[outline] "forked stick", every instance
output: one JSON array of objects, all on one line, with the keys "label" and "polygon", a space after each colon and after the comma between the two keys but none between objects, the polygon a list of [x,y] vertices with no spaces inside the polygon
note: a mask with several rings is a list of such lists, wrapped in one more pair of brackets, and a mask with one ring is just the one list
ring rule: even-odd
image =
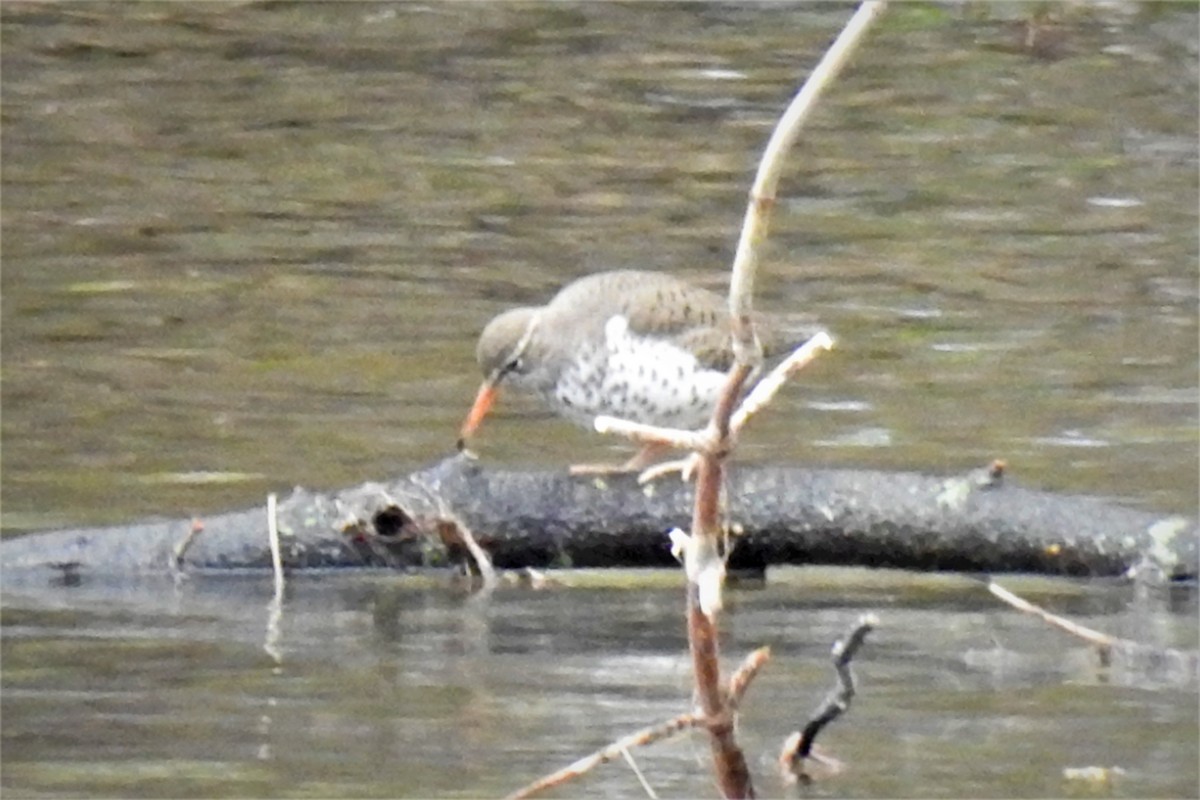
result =
[{"label": "forked stick", "polygon": [[820,352],[832,349],[835,342],[825,331],[821,331],[798,348],[759,382],[743,400],[731,419],[730,428],[732,433],[737,434],[752,415],[756,414],[766,406],[791,375],[805,367],[815,359]]},{"label": "forked stick", "polygon": [[[734,262],[730,287],[729,308],[732,320],[735,360],[706,430],[689,438],[697,461],[695,498],[690,535],[684,543],[684,565],[687,576],[687,627],[697,702],[708,730],[716,780],[724,797],[753,797],[754,791],[745,756],[736,740],[733,708],[721,685],[716,617],[720,609],[725,557],[721,543],[720,502],[724,458],[733,445],[731,419],[745,383],[761,355],[752,320],[753,286],[760,246],[765,240],[785,155],[791,148],[820,96],[844,66],[870,26],[887,4],[882,0],[868,0],[861,5],[790,104],[770,138],[753,183]],[[597,420],[597,430],[614,430],[622,424],[610,419]],[[769,383],[764,394],[771,394],[782,379]]]},{"label": "forked stick", "polygon": [[[561,785],[581,776],[596,767],[619,758],[629,758],[629,748],[648,745],[694,727],[703,727],[707,720],[702,714],[686,713],[677,716],[661,724],[647,727],[619,739],[590,755],[580,759],[567,767],[545,776],[509,795],[507,800],[519,800]],[[730,678],[728,690],[731,705],[736,707],[758,672],[770,658],[769,647],[762,647],[750,654]]]},{"label": "forked stick", "polygon": [[775,191],[787,151],[791,148],[821,93],[831,84],[885,4],[882,0],[863,2],[792,101],[770,139],[753,184],[734,263],[729,296],[735,360],[708,426],[716,438],[716,445],[707,451],[699,451],[691,536],[685,551],[685,571],[688,576],[687,599],[687,625],[696,696],[707,720],[716,780],[724,797],[753,797],[754,789],[745,756],[736,739],[736,729],[728,700],[721,692],[717,615],[722,606],[723,560],[720,492],[724,477],[723,460],[732,445],[731,418],[746,381],[760,355],[752,320],[753,285],[760,246],[766,237],[769,215],[775,201]]}]

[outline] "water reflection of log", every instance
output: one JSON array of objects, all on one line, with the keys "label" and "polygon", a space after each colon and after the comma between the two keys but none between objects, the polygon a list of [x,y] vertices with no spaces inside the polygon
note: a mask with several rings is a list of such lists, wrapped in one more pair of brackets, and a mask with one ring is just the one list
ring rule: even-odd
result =
[{"label": "water reflection of log", "polygon": [[[1176,580],[1198,575],[1198,545],[1196,520],[1138,511],[1093,498],[1052,494],[1008,485],[993,471],[946,479],[912,473],[734,466],[727,492],[733,569],[759,569],[772,564],[838,564],[915,569],[1117,576],[1137,566]],[[530,566],[629,567],[673,565],[667,531],[690,521],[691,488],[671,478],[640,487],[630,475],[600,479],[547,472],[492,470],[461,456],[388,484],[368,484],[333,495],[297,490],[277,508],[285,564],[289,569],[374,566],[435,567],[459,557],[455,525],[467,525],[500,569]],[[18,569],[41,568],[75,581],[93,573],[271,568],[265,511],[260,509],[211,516],[179,559],[175,550],[195,526],[191,519],[34,534],[0,542],[0,564],[8,575]]]}]

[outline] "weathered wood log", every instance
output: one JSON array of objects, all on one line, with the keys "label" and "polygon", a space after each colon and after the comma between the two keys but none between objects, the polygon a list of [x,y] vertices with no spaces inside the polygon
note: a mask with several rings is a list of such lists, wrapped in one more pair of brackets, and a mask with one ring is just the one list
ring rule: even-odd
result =
[{"label": "weathered wood log", "polygon": [[[1194,578],[1200,571],[1196,520],[1129,509],[1095,498],[1052,494],[1007,485],[996,468],[949,479],[916,473],[733,466],[727,489],[732,569],[761,569],[773,564],[831,564],[933,570],[1042,573],[1081,576],[1118,575],[1140,565],[1170,579]],[[403,568],[445,565],[463,557],[455,526],[466,525],[501,569],[531,566],[642,567],[674,564],[667,531],[690,520],[692,487],[670,478],[641,487],[632,476],[574,477],[560,472],[494,471],[463,455],[387,484],[366,484],[331,496],[298,489],[279,505],[278,520],[288,569],[379,566]],[[6,574],[33,569],[80,579],[90,574],[270,568],[265,509],[212,516],[181,557],[176,552],[194,524],[190,519],[34,534],[0,542],[0,565]]]}]

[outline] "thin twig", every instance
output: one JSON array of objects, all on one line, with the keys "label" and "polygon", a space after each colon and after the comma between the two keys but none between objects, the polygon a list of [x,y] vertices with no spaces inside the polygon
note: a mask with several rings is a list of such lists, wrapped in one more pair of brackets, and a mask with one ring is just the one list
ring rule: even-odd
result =
[{"label": "thin twig", "polygon": [[751,322],[753,287],[760,245],[766,239],[770,212],[774,205],[777,185],[785,162],[785,156],[791,149],[820,96],[846,64],[870,26],[886,7],[886,0],[869,0],[861,5],[810,75],[779,121],[766,147],[754,181],[735,256],[730,288],[730,311],[735,323],[735,351],[740,362],[753,354],[745,352],[753,343]]},{"label": "thin twig", "polygon": [[277,602],[282,600],[285,588],[285,580],[277,521],[277,496],[273,493],[269,493],[267,500],[267,516],[269,540],[274,576],[275,597]]},{"label": "thin twig", "polygon": [[658,800],[658,796],[643,774],[633,757],[627,748],[621,748],[621,754],[624,759],[633,772],[646,793],[653,800]]},{"label": "thin twig", "polygon": [[[832,349],[834,342],[827,332],[821,331],[800,346],[754,386],[732,415],[729,426],[731,435],[739,434],[751,416],[762,410],[791,376],[811,363],[821,352]],[[641,443],[665,444],[675,448],[712,453],[721,443],[716,431],[710,426],[698,431],[662,427],[601,415],[594,419],[595,430],[601,433],[617,433]]]},{"label": "thin twig", "polygon": [[1122,669],[1156,675],[1156,680],[1178,680],[1189,685],[1193,685],[1200,670],[1200,658],[1195,651],[1188,652],[1169,648],[1152,647],[1135,641],[1108,635],[1049,612],[1023,599],[989,580],[988,589],[992,594],[1020,611],[1036,616],[1048,624],[1084,640],[1095,648],[1101,667],[1110,667],[1116,662],[1122,664]]},{"label": "thin twig", "polygon": [[184,558],[186,553],[200,533],[204,531],[204,524],[202,520],[198,518],[194,518],[188,531],[182,539],[178,542],[173,550],[173,558],[172,565],[175,570],[182,570],[184,563]]},{"label": "thin twig", "polygon": [[[720,437],[711,425],[703,430],[694,432],[663,428],[630,422],[610,417],[598,417],[594,423],[599,432],[617,432],[644,443],[664,443],[673,447],[693,449],[692,453],[681,459],[663,462],[648,467],[638,475],[638,484],[645,484],[673,472],[678,472],[685,483],[690,480],[704,454],[715,454],[721,443]],[[726,447],[731,450],[738,435],[753,414],[757,413],[765,407],[791,375],[808,365],[820,352],[833,348],[833,340],[826,332],[822,331],[798,348],[761,380],[742,401],[730,421]]]},{"label": "thin twig", "polygon": [[770,659],[771,654],[770,647],[762,646],[746,657],[730,678],[728,695],[731,707],[736,710],[742,698],[759,671]]},{"label": "thin twig", "polygon": [[1053,614],[1007,590],[994,582],[989,581],[987,585],[989,592],[1006,603],[1020,611],[1037,616],[1050,625],[1085,640],[1090,644],[1100,649],[1102,658],[1107,658],[1109,652],[1113,646],[1119,643],[1119,639],[1079,624],[1060,616]]},{"label": "thin twig", "polygon": [[268,532],[274,577],[274,594],[268,606],[268,616],[264,646],[264,650],[275,662],[277,666],[282,663],[282,654],[278,646],[281,628],[285,582],[277,519],[277,496],[271,492],[267,498],[267,514]]},{"label": "thin twig", "polygon": [[731,421],[731,431],[736,434],[742,429],[751,416],[757,413],[766,406],[791,375],[805,367],[815,359],[820,352],[830,350],[834,345],[833,339],[825,331],[821,331],[798,348],[753,387],[748,396],[744,398]]},{"label": "thin twig", "polygon": [[593,421],[594,429],[600,433],[613,433],[625,436],[638,442],[650,444],[663,444],[678,449],[705,451],[712,449],[716,439],[715,433],[707,428],[697,431],[662,427],[605,415],[599,415]]},{"label": "thin twig", "polygon": [[606,747],[528,785],[508,796],[508,800],[516,800],[529,797],[577,778],[599,765],[609,762],[621,756],[622,752],[631,747],[644,746],[669,737],[689,728],[702,726],[706,720],[703,716],[689,713],[680,715],[662,724],[641,729],[612,743]]},{"label": "thin twig", "polygon": [[499,583],[489,554],[478,543],[471,531],[457,515],[449,514],[440,523],[454,526],[452,534],[464,545],[472,557],[476,565],[483,582],[482,592],[489,595]]},{"label": "thin twig", "polygon": [[[682,547],[687,578],[687,624],[696,695],[709,733],[717,783],[725,797],[753,797],[754,791],[745,757],[736,741],[732,705],[721,687],[716,617],[722,606],[721,594],[724,575],[720,495],[724,459],[734,445],[733,414],[745,384],[762,356],[751,318],[754,280],[760,246],[765,240],[776,188],[785,158],[820,95],[841,70],[871,24],[885,6],[884,0],[867,0],[858,9],[784,113],[767,146],[753,184],[732,270],[729,304],[732,319],[735,360],[716,403],[708,427],[702,432],[665,431],[630,425],[607,417],[595,420],[597,430],[633,432],[650,440],[691,447],[696,455],[696,489],[690,536],[676,541]],[[771,378],[760,397],[769,397],[788,374],[787,369]],[[828,336],[814,340],[812,353],[829,344]],[[739,419],[741,423],[766,400],[758,400]]]},{"label": "thin twig", "polygon": [[[656,726],[647,727],[619,739],[598,751],[532,783],[512,794],[508,798],[524,798],[579,777],[594,768],[621,756],[630,761],[629,748],[636,746],[645,746],[669,737],[689,728],[705,726],[705,717],[694,714],[683,714]],[[770,647],[761,647],[747,656],[730,678],[728,692],[731,704],[736,706],[760,670],[770,660]],[[653,792],[643,780],[648,792],[653,796]]]}]

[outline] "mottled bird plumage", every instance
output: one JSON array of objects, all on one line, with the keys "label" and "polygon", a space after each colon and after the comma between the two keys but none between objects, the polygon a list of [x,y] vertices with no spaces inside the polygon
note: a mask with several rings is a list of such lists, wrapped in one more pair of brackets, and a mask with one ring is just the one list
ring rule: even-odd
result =
[{"label": "mottled bird plumage", "polygon": [[729,314],[723,297],[662,273],[625,270],[591,275],[568,284],[544,306],[513,309],[494,318],[482,332],[476,354],[486,382],[464,428],[464,437],[478,424],[498,385],[509,385],[539,394],[556,412],[587,426],[600,413],[661,425],[698,428],[709,417],[724,376],[734,361]]}]

